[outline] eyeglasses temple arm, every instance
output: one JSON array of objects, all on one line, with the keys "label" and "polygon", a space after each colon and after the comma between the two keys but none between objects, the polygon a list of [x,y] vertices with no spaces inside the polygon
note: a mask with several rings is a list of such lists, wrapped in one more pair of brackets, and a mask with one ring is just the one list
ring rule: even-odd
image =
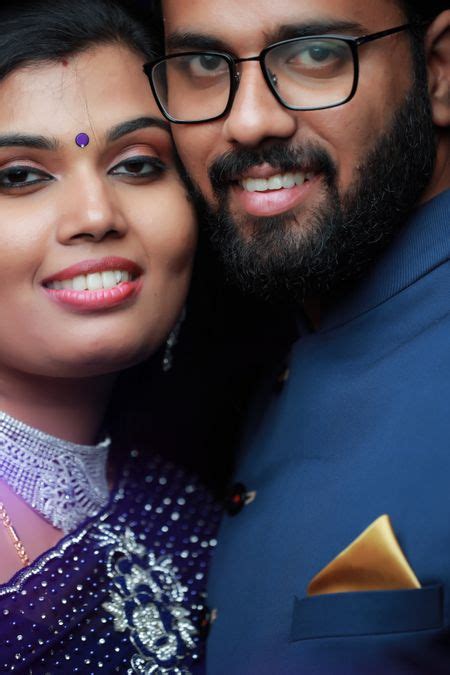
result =
[{"label": "eyeglasses temple arm", "polygon": [[359,46],[382,38],[391,35],[407,30],[411,29],[415,24],[408,23],[394,28],[375,33],[365,36],[360,37],[356,40],[356,44]]}]

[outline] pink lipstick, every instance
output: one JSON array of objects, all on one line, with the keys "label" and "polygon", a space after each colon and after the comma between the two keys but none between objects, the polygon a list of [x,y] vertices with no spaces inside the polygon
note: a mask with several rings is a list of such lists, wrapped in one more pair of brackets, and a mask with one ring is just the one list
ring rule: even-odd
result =
[{"label": "pink lipstick", "polygon": [[82,261],[46,277],[42,282],[43,289],[52,300],[79,311],[99,311],[116,307],[132,299],[138,295],[142,287],[142,270],[139,265],[128,259],[120,257],[106,257],[98,260],[93,259]]}]

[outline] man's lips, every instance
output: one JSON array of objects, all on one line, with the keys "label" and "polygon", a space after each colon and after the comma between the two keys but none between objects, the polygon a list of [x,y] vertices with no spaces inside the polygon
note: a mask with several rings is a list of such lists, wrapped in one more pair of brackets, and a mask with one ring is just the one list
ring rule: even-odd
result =
[{"label": "man's lips", "polygon": [[308,171],[282,172],[275,173],[272,166],[270,174],[267,167],[256,167],[259,171],[251,170],[237,182],[233,182],[233,192],[236,196],[242,208],[250,215],[258,217],[267,217],[279,215],[296,208],[307,198],[311,190],[318,182],[320,178],[320,174]]},{"label": "man's lips", "polygon": [[261,177],[257,178],[253,177],[247,177],[239,181],[239,183],[247,192],[264,192],[285,189],[289,189],[295,186],[300,186],[309,180],[313,179],[315,174],[311,173],[307,173],[300,171],[290,172],[272,174],[266,178]]},{"label": "man's lips", "polygon": [[282,175],[288,173],[301,173],[305,175],[313,172],[312,167],[309,167],[293,165],[288,168],[274,165],[267,163],[256,165],[241,173],[233,177],[233,181],[242,181],[248,178],[259,179],[269,179],[276,175]]}]

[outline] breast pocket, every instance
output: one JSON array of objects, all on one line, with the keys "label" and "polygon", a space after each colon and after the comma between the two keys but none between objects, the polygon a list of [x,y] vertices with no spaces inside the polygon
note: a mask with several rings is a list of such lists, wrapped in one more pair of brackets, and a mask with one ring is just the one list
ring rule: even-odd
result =
[{"label": "breast pocket", "polygon": [[358,592],[321,595],[295,599],[290,640],[292,642],[317,638],[384,634],[428,630],[441,628],[443,624],[443,585],[433,585],[417,589],[407,590]]}]

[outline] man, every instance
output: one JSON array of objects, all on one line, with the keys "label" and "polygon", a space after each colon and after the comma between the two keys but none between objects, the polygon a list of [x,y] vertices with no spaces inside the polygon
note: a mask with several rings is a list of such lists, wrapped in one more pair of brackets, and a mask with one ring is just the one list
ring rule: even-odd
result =
[{"label": "man", "polygon": [[237,516],[225,516],[210,581],[210,602],[218,613],[210,634],[208,675],[289,675],[293,673],[450,673],[450,348],[450,11],[445,1],[265,0],[162,0],[168,58],[149,70],[161,107],[172,123],[179,154],[208,213],[211,239],[220,252],[229,277],[249,294],[294,310],[299,335],[292,348],[289,370],[283,375],[284,388],[266,386],[238,460],[236,481],[246,486],[237,489],[232,503],[243,507]]}]

